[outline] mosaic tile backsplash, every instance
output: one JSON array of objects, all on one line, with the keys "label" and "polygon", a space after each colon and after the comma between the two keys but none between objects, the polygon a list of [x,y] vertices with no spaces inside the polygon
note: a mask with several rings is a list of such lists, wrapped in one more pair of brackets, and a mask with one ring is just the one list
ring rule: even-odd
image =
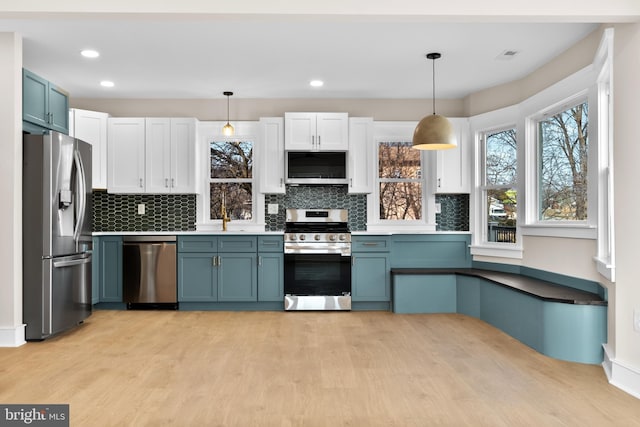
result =
[{"label": "mosaic tile backsplash", "polygon": [[[349,228],[353,231],[366,231],[367,211],[366,194],[348,194],[347,185],[325,186],[301,185],[300,186],[286,186],[286,194],[265,194],[265,230],[270,231],[277,231],[284,230],[285,222],[285,208],[304,209],[349,209]],[[279,212],[276,216],[268,214],[266,209],[269,203],[277,203],[280,207]]]},{"label": "mosaic tile backsplash", "polygon": [[[196,195],[190,194],[165,194],[161,195],[153,194],[110,194],[104,191],[93,191],[93,231],[195,231],[196,213]],[[138,215],[137,210],[138,204],[145,204],[145,215]]]},{"label": "mosaic tile backsplash", "polygon": [[[195,231],[196,214],[196,195],[142,195],[110,194],[104,191],[93,191],[93,231]],[[348,195],[347,186],[304,186],[287,186],[286,194],[265,194],[265,230],[270,231],[283,231],[285,224],[285,207],[306,209],[321,208],[349,209],[349,226],[352,231],[366,231],[367,209],[366,195],[362,194]],[[436,202],[441,204],[441,214],[436,214],[437,231],[469,231],[469,195],[465,194],[447,195],[436,195]],[[278,215],[267,214],[267,205],[276,202],[280,207]],[[137,205],[145,204],[146,214],[137,215]]]},{"label": "mosaic tile backsplash", "polygon": [[437,231],[469,231],[469,194],[441,194],[436,196],[436,203],[441,203],[441,213],[436,215]]}]

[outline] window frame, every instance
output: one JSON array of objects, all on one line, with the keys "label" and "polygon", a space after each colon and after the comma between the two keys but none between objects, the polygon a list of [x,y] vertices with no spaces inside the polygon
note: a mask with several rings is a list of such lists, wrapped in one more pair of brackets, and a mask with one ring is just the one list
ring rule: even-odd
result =
[{"label": "window frame", "polygon": [[[522,233],[521,229],[524,193],[523,177],[524,156],[523,137],[519,123],[519,105],[514,105],[475,116],[470,118],[470,126],[473,139],[472,184],[470,199],[471,210],[470,227],[472,234],[472,243],[470,247],[471,254],[475,256],[482,256],[519,259],[523,259]],[[486,239],[488,224],[486,213],[485,180],[485,167],[484,163],[485,155],[484,139],[486,134],[498,132],[507,129],[516,129],[516,143],[517,169],[516,188],[518,194],[516,236],[516,243],[498,242],[490,242]]]},{"label": "window frame", "polygon": [[199,167],[198,173],[200,186],[197,191],[197,217],[196,230],[201,231],[222,231],[222,220],[216,219],[210,219],[210,196],[209,183],[214,182],[225,182],[225,179],[214,179],[210,177],[210,141],[225,141],[244,140],[253,142],[253,172],[250,180],[252,187],[252,220],[234,220],[227,223],[227,231],[264,231],[264,195],[259,192],[258,183],[259,167],[261,166],[260,157],[262,153],[260,146],[258,122],[234,122],[235,135],[231,137],[222,135],[222,128],[227,122],[215,122],[200,122],[198,128],[198,151],[199,157],[198,161]]},{"label": "window frame", "polygon": [[367,230],[373,232],[400,232],[435,231],[436,227],[435,220],[435,199],[432,176],[435,172],[435,156],[429,156],[425,150],[420,150],[421,166],[422,200],[422,218],[418,220],[388,220],[380,219],[379,210],[380,197],[379,192],[380,187],[379,166],[379,143],[384,142],[411,142],[417,122],[407,121],[399,122],[389,121],[391,122],[379,121],[374,123],[373,141],[375,161],[372,165],[372,170],[374,190],[367,197]]},{"label": "window frame", "polygon": [[539,220],[539,182],[540,143],[538,135],[538,124],[540,120],[565,110],[584,101],[588,102],[590,115],[596,116],[598,107],[592,66],[588,66],[525,101],[521,105],[524,118],[523,128],[525,151],[525,198],[526,202],[522,227],[522,235],[592,239],[597,239],[597,177],[598,141],[596,121],[589,119],[588,128],[589,139],[588,162],[587,219],[583,221],[565,221]]}]

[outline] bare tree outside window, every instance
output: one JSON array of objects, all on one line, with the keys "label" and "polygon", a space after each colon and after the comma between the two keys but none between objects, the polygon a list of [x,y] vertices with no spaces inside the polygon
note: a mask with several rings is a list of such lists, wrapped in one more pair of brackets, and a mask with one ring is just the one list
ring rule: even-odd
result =
[{"label": "bare tree outside window", "polygon": [[378,158],[379,198],[380,220],[420,220],[422,216],[422,167],[420,151],[412,148],[411,142],[383,142],[379,143]]},{"label": "bare tree outside window", "polygon": [[210,143],[210,219],[222,219],[221,212],[222,203],[225,203],[227,214],[232,220],[251,220],[253,209],[252,203],[253,197],[252,191],[253,171],[253,142],[247,141],[216,141]]},{"label": "bare tree outside window", "polygon": [[587,220],[588,131],[588,104],[584,102],[544,120],[539,122],[540,156],[540,175],[539,212],[541,220],[571,220],[578,221]]},{"label": "bare tree outside window", "polygon": [[494,242],[516,243],[517,201],[517,159],[516,130],[512,128],[490,133],[484,134],[484,151],[485,155],[484,182],[482,189],[486,203],[486,219],[488,227],[487,241]]}]

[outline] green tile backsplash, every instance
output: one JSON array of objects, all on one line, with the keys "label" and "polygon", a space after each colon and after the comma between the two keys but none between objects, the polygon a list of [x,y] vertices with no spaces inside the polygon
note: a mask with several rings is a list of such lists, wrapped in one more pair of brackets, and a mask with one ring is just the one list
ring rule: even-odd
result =
[{"label": "green tile backsplash", "polygon": [[[111,194],[104,191],[93,191],[93,231],[194,231],[196,219],[196,194]],[[145,204],[145,215],[138,215],[138,204]]]},{"label": "green tile backsplash", "polygon": [[469,231],[469,194],[441,194],[436,196],[436,203],[441,203],[441,213],[436,215],[437,231]]}]

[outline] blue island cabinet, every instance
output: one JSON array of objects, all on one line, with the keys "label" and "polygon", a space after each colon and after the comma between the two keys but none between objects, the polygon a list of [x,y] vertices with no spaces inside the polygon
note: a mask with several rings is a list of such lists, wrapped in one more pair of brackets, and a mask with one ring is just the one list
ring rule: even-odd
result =
[{"label": "blue island cabinet", "polygon": [[246,236],[232,235],[226,236],[208,235],[178,236],[178,302],[257,302],[257,236]]}]

